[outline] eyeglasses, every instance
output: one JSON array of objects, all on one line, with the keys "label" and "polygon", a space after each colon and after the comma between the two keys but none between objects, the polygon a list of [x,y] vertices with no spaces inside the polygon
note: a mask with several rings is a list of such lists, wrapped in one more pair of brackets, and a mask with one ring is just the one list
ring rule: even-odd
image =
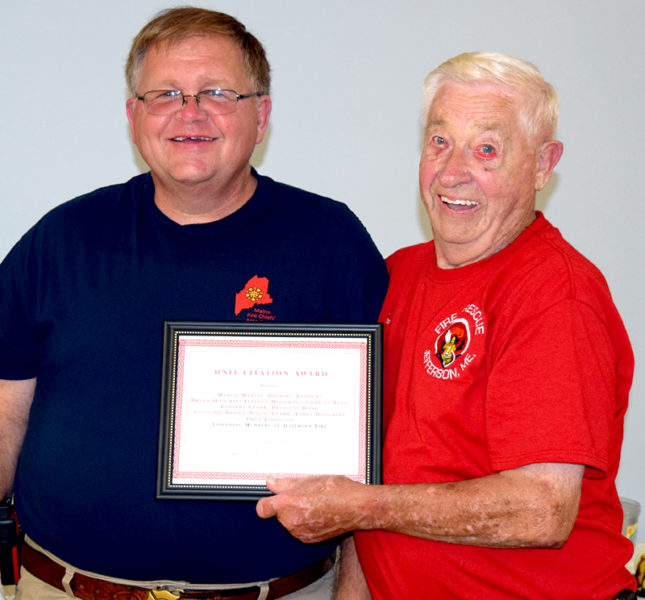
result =
[{"label": "eyeglasses", "polygon": [[205,89],[195,94],[185,94],[179,90],[150,90],[135,98],[142,101],[147,112],[152,115],[162,116],[172,114],[184,107],[189,98],[195,98],[198,107],[211,115],[223,115],[235,112],[238,101],[248,98],[263,96],[264,92],[257,92],[246,94],[238,94],[235,90],[221,89]]}]

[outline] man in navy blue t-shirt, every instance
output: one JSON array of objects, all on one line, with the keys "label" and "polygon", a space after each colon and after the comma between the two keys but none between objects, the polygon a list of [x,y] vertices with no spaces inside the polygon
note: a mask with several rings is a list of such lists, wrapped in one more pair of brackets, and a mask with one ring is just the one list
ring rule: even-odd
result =
[{"label": "man in navy blue t-shirt", "polygon": [[216,590],[204,598],[330,598],[331,560],[337,544],[304,545],[275,522],[257,518],[254,502],[155,500],[164,321],[267,321],[303,323],[375,323],[385,291],[387,275],[382,258],[360,222],[345,205],[274,181],[255,172],[248,163],[253,150],[265,134],[271,109],[269,67],[262,46],[238,21],[223,13],[191,8],[167,10],[145,26],[134,41],[125,71],[132,96],[127,102],[127,114],[134,141],[151,171],[122,184],[100,189],[55,208],[26,233],[0,265],[0,496],[14,491],[18,515],[27,536],[18,598],[108,597],[148,598],[149,588]]}]

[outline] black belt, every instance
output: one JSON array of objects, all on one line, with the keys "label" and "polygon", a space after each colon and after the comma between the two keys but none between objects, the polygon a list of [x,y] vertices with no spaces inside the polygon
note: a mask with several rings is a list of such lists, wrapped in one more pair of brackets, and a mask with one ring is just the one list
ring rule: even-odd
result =
[{"label": "black belt", "polygon": [[635,592],[629,589],[624,589],[614,596],[612,600],[639,600]]},{"label": "black belt", "polygon": [[[76,572],[69,583],[75,596],[84,600],[98,600],[106,598],[127,598],[131,600],[186,600],[190,599],[221,600],[257,600],[261,591],[259,585],[232,589],[202,590],[161,589],[152,590],[115,583],[81,574]],[[328,557],[290,575],[269,582],[269,592],[266,600],[273,600],[302,589],[320,578],[332,568],[334,561],[332,557]],[[63,580],[65,568],[25,543],[22,548],[21,556],[22,564],[32,575],[52,586],[64,591]]]}]

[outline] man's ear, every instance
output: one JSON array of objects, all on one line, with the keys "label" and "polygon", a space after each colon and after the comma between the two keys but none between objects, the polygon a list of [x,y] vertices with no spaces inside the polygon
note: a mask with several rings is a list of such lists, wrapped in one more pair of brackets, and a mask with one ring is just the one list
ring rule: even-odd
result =
[{"label": "man's ear", "polygon": [[537,166],[535,178],[535,190],[539,191],[543,189],[551,178],[552,172],[562,156],[563,150],[563,146],[562,142],[555,140],[544,142],[539,150],[536,158]]},{"label": "man's ear", "polygon": [[257,128],[256,145],[262,142],[264,135],[268,126],[269,118],[271,111],[271,101],[270,96],[266,95],[260,97],[257,104]]},{"label": "man's ear", "polygon": [[135,131],[134,128],[134,109],[137,99],[131,96],[126,102],[126,112],[127,116],[132,137],[134,138]]}]

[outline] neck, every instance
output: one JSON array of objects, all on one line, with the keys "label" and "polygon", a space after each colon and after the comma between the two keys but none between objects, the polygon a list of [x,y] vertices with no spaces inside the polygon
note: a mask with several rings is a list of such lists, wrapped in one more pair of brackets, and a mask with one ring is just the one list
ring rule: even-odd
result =
[{"label": "neck", "polygon": [[435,249],[437,266],[442,269],[452,269],[461,267],[484,260],[502,250],[515,241],[522,233],[538,216],[533,210],[524,222],[490,242],[484,238],[476,243],[452,243],[435,239]]},{"label": "neck", "polygon": [[170,186],[161,181],[152,173],[155,186],[154,202],[161,212],[169,218],[181,225],[206,223],[220,220],[238,210],[251,198],[257,186],[257,180],[251,173],[249,168],[246,176],[222,186],[213,187],[213,182],[202,184],[178,184]]}]

